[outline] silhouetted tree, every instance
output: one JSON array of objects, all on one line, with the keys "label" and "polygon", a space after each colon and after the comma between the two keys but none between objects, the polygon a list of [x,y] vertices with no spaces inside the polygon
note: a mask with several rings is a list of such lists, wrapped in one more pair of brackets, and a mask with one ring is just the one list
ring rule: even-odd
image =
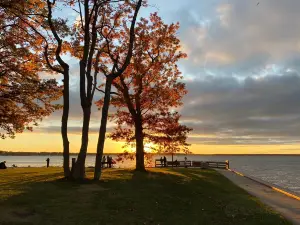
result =
[{"label": "silhouetted tree", "polygon": [[[115,25],[111,26],[103,30],[101,34],[105,41],[105,53],[108,57],[108,61],[105,59],[100,63],[99,68],[105,76],[106,78],[104,94],[104,99],[102,107],[102,115],[97,147],[97,152],[96,157],[94,177],[95,180],[99,180],[101,175],[101,163],[104,147],[108,114],[109,107],[110,103],[111,91],[112,82],[121,75],[122,75],[130,63],[132,55],[133,48],[135,36],[135,25],[138,13],[143,1],[142,0],[138,0],[135,4],[131,4],[132,9],[125,11],[129,12],[133,11],[132,19],[129,31],[128,32],[127,25],[127,18],[123,17],[121,21],[123,29],[115,29]],[[113,21],[117,18],[121,18],[119,13],[111,14]],[[110,67],[106,64],[111,64],[111,69]]]},{"label": "silhouetted tree", "polygon": [[[74,24],[73,30],[74,34],[72,42],[72,54],[80,59],[80,93],[81,105],[83,112],[83,118],[82,139],[81,146],[75,166],[73,177],[76,179],[82,179],[85,175],[85,162],[88,145],[89,127],[91,112],[91,108],[94,94],[97,87],[97,77],[100,71],[107,77],[106,86],[111,85],[111,79],[124,71],[129,63],[130,59],[130,50],[127,58],[120,68],[116,68],[113,60],[112,65],[113,69],[109,76],[106,72],[108,67],[102,66],[110,64],[114,56],[111,51],[117,47],[116,43],[112,44],[118,34],[117,30],[131,17],[133,17],[131,24],[134,30],[135,21],[142,1],[78,1],[79,21]],[[108,105],[103,106],[103,113],[101,123],[100,136],[105,134],[106,122],[105,113],[108,109]],[[122,42],[118,45],[129,45],[131,44]],[[100,156],[100,168],[102,155]],[[96,162],[99,157],[97,153]],[[121,63],[120,59],[116,60]],[[106,97],[108,92],[105,91]]]},{"label": "silhouetted tree", "polygon": [[173,110],[182,104],[182,98],[186,93],[185,84],[180,82],[181,74],[177,67],[176,61],[187,56],[180,51],[180,42],[176,35],[179,25],[175,24],[168,25],[164,23],[158,15],[155,13],[150,16],[150,19],[144,19],[136,25],[136,37],[134,46],[133,55],[131,63],[124,73],[119,76],[113,83],[117,90],[117,96],[113,96],[112,103],[117,109],[117,112],[112,116],[112,120],[116,121],[118,126],[110,136],[113,140],[124,140],[129,144],[135,141],[136,155],[136,170],[145,171],[144,158],[144,143],[151,143],[154,150],[168,152],[188,151],[186,140],[187,136],[191,129],[179,123],[180,115]]},{"label": "silhouetted tree", "polygon": [[[60,18],[53,19],[53,10],[56,5],[56,1],[30,0],[25,1],[11,0],[3,0],[0,4],[1,20],[3,24],[2,28],[4,33],[3,37],[10,41],[15,48],[16,57],[13,59],[19,62],[19,74],[22,73],[24,78],[32,81],[30,74],[38,79],[37,72],[45,71],[59,73],[63,75],[63,108],[61,132],[63,143],[64,167],[64,173],[67,178],[70,172],[69,167],[69,143],[67,133],[67,129],[69,110],[69,65],[62,59],[61,55],[65,53],[69,47],[68,42],[63,42],[62,37],[66,37],[69,33],[69,29],[66,23],[67,21]],[[53,111],[50,107],[45,98],[46,94],[46,90],[51,89],[51,92],[56,92],[56,95],[60,95],[61,92],[54,88],[55,82],[50,80],[46,83],[53,85],[47,89],[45,85],[42,90],[36,82],[36,88],[32,88],[36,94],[43,95],[44,99],[35,105],[40,107],[43,103],[47,106],[44,110],[48,109],[48,113],[44,111],[44,116]],[[33,73],[27,69],[24,69],[25,65],[29,65],[36,70]],[[29,96],[31,95],[27,87],[27,95],[23,91],[23,96],[28,95],[27,99],[35,100]],[[19,87],[28,85],[25,80],[21,81]],[[35,116],[34,110],[31,110],[27,115]],[[28,106],[28,102],[26,102],[23,106]],[[43,112],[42,107],[39,112]],[[23,63],[25,59],[26,64]]]}]

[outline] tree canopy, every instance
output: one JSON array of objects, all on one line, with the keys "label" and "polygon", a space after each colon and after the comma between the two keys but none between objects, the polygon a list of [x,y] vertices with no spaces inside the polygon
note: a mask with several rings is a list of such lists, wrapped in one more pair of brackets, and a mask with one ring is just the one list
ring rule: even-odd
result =
[{"label": "tree canopy", "polygon": [[[185,84],[180,81],[182,77],[177,65],[178,60],[187,57],[180,49],[180,42],[176,35],[179,24],[166,25],[158,15],[155,13],[148,19],[143,18],[137,25],[136,30],[136,36],[132,60],[130,65],[126,70],[113,84],[117,91],[117,95],[112,96],[112,104],[118,109],[110,118],[117,123],[117,127],[109,136],[114,140],[124,140],[130,145],[135,142],[137,157],[140,150],[141,157],[144,156],[144,144],[151,143],[152,147],[157,151],[169,152],[188,151],[186,140],[187,134],[192,130],[179,122],[180,117],[179,113],[175,111],[177,107],[182,106],[182,98],[186,93]],[[97,103],[101,105],[101,100]]]},{"label": "tree canopy", "polygon": [[[136,148],[137,168],[144,171],[144,146],[148,143],[157,151],[171,152],[188,151],[187,136],[191,129],[180,123],[180,114],[176,111],[182,104],[182,98],[187,93],[177,62],[187,56],[181,50],[180,42],[177,36],[179,23],[167,24],[155,13],[151,14],[149,18],[136,19],[140,8],[147,5],[146,1],[140,0],[111,0],[105,1],[75,0],[30,0],[26,1],[4,0],[0,2],[0,73],[1,87],[0,127],[5,130],[5,134],[1,134],[2,138],[9,136],[13,137],[15,132],[21,132],[25,129],[31,129],[32,124],[36,125],[38,121],[60,107],[59,105],[50,103],[63,96],[63,106],[61,133],[63,141],[64,163],[65,176],[72,174],[73,178],[83,179],[85,175],[85,160],[88,148],[89,136],[89,126],[94,95],[96,91],[104,92],[104,98],[96,102],[102,109],[102,115],[98,141],[95,168],[95,179],[99,179],[101,172],[101,162],[104,146],[109,107],[112,93],[112,104],[118,110],[110,118],[118,125],[110,137],[115,140],[124,140],[129,144],[135,143]],[[63,56],[66,52],[74,59],[78,59],[80,68],[78,74],[81,106],[83,115],[80,151],[73,170],[69,170],[69,151],[68,128],[69,104],[69,65]],[[64,78],[60,87],[55,79],[42,80],[39,72],[60,73]],[[73,10],[77,16],[75,20],[68,23],[68,16],[64,14],[64,10]],[[103,75],[103,83],[99,84],[99,74]]]},{"label": "tree canopy", "polygon": [[57,83],[55,79],[50,79],[44,80],[39,77],[39,73],[43,67],[42,61],[38,54],[36,54],[40,44],[38,39],[27,31],[28,25],[20,17],[16,16],[16,12],[21,10],[26,7],[28,11],[28,13],[34,11],[33,5],[25,2],[11,1],[4,1],[0,3],[0,94],[0,127],[1,129],[0,134],[2,138],[9,137],[14,137],[16,133],[24,132],[24,129],[32,130],[32,125],[36,125],[43,117],[47,116],[60,107],[58,104],[51,104],[51,102],[59,99],[62,94],[61,88]]}]

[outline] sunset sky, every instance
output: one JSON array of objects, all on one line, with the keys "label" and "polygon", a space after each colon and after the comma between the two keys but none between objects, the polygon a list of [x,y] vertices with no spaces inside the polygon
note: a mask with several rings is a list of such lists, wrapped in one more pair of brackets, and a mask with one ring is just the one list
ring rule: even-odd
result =
[{"label": "sunset sky", "polygon": [[[189,138],[191,152],[204,154],[221,153],[285,153],[300,154],[300,16],[299,12],[300,0],[260,0],[260,4],[253,0],[149,0],[149,7],[142,9],[140,16],[147,17],[150,12],[157,11],[166,23],[179,22],[181,26],[178,35],[182,43],[183,51],[188,54],[188,58],[180,61],[179,67],[182,72],[189,92],[184,99],[184,106],[178,109],[182,116],[181,122],[194,129]],[[33,132],[18,133],[15,139],[1,140],[0,150],[19,151],[62,151],[62,143],[60,133],[61,110],[46,118]],[[68,62],[71,66],[71,101],[69,129],[70,148],[72,152],[79,152],[82,115],[79,98],[79,68],[77,60],[69,58]],[[91,132],[88,152],[95,152],[100,121],[101,112],[93,105],[91,125]],[[105,152],[120,152],[122,144],[106,140]],[[109,123],[108,132],[114,127],[114,123]],[[69,11],[69,17],[74,18],[74,12]]]}]

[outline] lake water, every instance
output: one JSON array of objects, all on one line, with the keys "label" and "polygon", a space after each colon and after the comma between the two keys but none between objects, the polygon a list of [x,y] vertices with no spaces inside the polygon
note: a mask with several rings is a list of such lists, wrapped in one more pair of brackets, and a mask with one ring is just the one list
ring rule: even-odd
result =
[{"label": "lake water", "polygon": [[[214,156],[192,155],[187,155],[188,160],[197,161],[222,161],[229,160],[230,164],[230,168],[251,176],[261,179],[279,186],[293,191],[300,194],[300,156]],[[20,167],[25,167],[29,166],[34,167],[41,167],[46,165],[46,161],[47,156],[0,156],[0,161],[6,161],[7,166],[10,167],[14,164]],[[51,166],[62,166],[62,156],[49,156]],[[117,163],[116,167],[121,168],[127,168],[134,167],[135,161],[127,160],[122,163]],[[94,166],[95,156],[87,155],[86,166]],[[184,160],[185,155],[175,155],[173,160]],[[153,160],[160,157],[161,156],[153,156]],[[167,156],[167,159],[171,161],[171,157]],[[113,159],[117,157],[116,155],[112,155]]]}]

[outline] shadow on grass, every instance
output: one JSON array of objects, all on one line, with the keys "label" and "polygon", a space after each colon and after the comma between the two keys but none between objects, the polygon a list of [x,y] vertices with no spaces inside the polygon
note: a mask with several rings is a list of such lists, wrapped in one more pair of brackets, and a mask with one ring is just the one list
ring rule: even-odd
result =
[{"label": "shadow on grass", "polygon": [[[257,201],[218,173],[212,170],[186,169],[151,169],[145,173],[135,171],[119,169],[106,169],[103,173],[102,180],[98,182],[89,179],[83,182],[72,182],[60,180],[62,173],[55,170],[51,172],[43,171],[39,176],[35,173],[23,173],[24,180],[14,174],[13,178],[7,178],[5,183],[7,190],[10,194],[5,198],[0,198],[0,224],[131,224],[241,224],[288,224],[282,218],[268,210]],[[87,177],[92,178],[92,169],[87,169]]]}]

